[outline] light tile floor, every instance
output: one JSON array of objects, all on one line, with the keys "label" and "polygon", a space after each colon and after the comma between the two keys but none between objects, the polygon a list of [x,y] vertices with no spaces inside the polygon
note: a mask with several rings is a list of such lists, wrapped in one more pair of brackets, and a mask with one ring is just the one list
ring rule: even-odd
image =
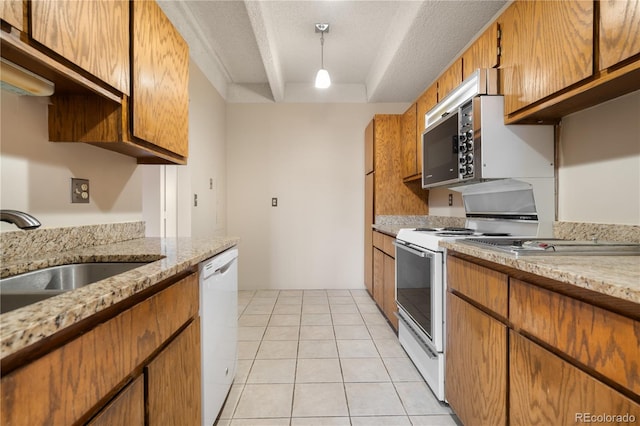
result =
[{"label": "light tile floor", "polygon": [[449,408],[436,399],[398,342],[397,337],[365,290],[259,290],[239,292],[239,359],[235,381],[216,425],[223,426],[250,425],[287,425],[292,426],[315,425],[456,425],[457,421]]}]

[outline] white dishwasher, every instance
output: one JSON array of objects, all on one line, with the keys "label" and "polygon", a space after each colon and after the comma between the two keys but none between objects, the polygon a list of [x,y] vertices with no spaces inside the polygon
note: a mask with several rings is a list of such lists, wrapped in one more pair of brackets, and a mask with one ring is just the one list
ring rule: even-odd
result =
[{"label": "white dishwasher", "polygon": [[202,375],[202,424],[208,426],[213,425],[220,411],[232,384],[236,369],[237,359],[237,311],[238,251],[235,247],[199,264],[200,288],[201,353]]}]

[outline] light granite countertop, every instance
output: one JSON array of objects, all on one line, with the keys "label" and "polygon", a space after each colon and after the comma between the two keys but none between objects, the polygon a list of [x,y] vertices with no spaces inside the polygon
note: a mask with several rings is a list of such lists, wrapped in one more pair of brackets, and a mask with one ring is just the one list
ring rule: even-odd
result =
[{"label": "light granite countertop", "polygon": [[211,238],[139,238],[108,244],[86,247],[80,247],[65,251],[44,253],[29,259],[13,259],[2,263],[2,276],[12,275],[48,266],[81,262],[152,261],[146,265],[118,275],[4,314],[0,315],[0,358],[3,358],[105,309],[201,262],[236,245],[240,239],[233,237],[215,237]]},{"label": "light granite countertop", "polygon": [[638,309],[640,312],[640,256],[529,256],[517,258],[513,255],[454,241],[442,241],[439,246],[488,261],[547,278],[638,304]]}]

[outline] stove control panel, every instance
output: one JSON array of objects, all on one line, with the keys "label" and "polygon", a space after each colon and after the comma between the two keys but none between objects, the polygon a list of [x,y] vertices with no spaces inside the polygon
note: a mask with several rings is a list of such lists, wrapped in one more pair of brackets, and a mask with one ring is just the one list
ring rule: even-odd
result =
[{"label": "stove control panel", "polygon": [[459,164],[459,179],[472,179],[474,176],[474,171],[475,163],[474,154],[475,150],[474,141],[473,110],[473,102],[471,100],[459,108],[459,134],[458,138],[459,146],[458,152]]}]

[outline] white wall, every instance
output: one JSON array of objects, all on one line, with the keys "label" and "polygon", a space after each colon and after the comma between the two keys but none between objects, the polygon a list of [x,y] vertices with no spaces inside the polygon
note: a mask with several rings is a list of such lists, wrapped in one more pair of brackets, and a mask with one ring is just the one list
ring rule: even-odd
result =
[{"label": "white wall", "polygon": [[[147,224],[146,231],[147,236],[210,236],[226,234],[226,156],[225,152],[226,122],[226,105],[224,100],[204,75],[195,62],[190,61],[189,95],[189,155],[187,165],[142,166],[144,177],[144,218]],[[194,206],[194,193],[198,198],[198,205]]]},{"label": "white wall", "polygon": [[[241,237],[239,286],[244,289],[260,288],[301,289],[324,288],[359,288],[363,286],[364,152],[364,129],[375,113],[402,113],[408,104],[227,104],[227,119],[228,234]],[[271,197],[278,197],[278,207],[271,207]]]},{"label": "white wall", "polygon": [[[0,90],[1,105],[0,114],[1,133],[0,140],[0,208],[5,209],[14,209],[31,213],[46,227],[52,227],[134,221],[142,220],[141,184],[142,178],[135,159],[103,149],[80,143],[48,143],[47,116],[47,98],[39,98],[20,96]],[[70,198],[71,177],[90,179],[90,204],[72,204]],[[17,230],[14,225],[2,222],[0,230]]]},{"label": "white wall", "polygon": [[[188,167],[191,177],[191,197],[181,202],[191,206],[191,236],[202,236],[226,235],[227,219],[226,191],[227,185],[226,148],[226,104],[224,100],[198,67],[195,62],[191,61],[189,90],[190,96],[189,137],[190,141]],[[193,207],[193,193],[198,195],[198,207]]]},{"label": "white wall", "polygon": [[563,221],[590,222],[599,223],[640,225],[640,91],[635,92],[563,118],[560,132],[558,183],[558,220]]}]

